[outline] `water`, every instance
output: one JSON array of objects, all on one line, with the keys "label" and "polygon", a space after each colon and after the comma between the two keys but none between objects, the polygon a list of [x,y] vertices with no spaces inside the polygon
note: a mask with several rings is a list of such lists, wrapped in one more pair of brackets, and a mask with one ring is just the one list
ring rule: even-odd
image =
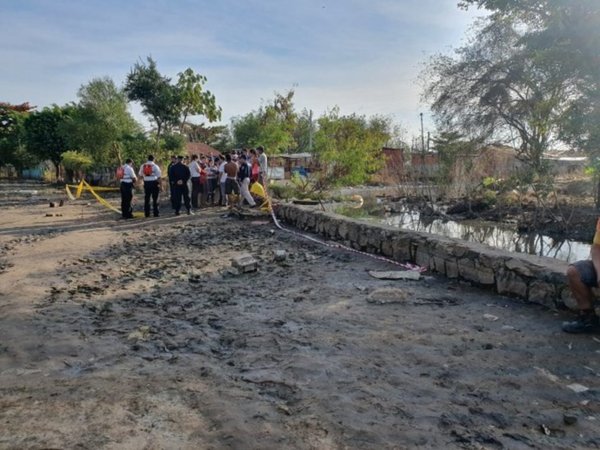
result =
[{"label": "water", "polygon": [[445,222],[439,219],[432,220],[421,220],[419,212],[415,211],[404,211],[378,220],[385,224],[407,230],[418,231],[459,239],[470,242],[474,242],[513,252],[549,257],[570,262],[588,258],[590,251],[590,244],[571,240],[555,240],[548,236],[532,233],[520,233],[516,230],[506,226],[479,221],[463,221],[459,222],[449,221]]}]

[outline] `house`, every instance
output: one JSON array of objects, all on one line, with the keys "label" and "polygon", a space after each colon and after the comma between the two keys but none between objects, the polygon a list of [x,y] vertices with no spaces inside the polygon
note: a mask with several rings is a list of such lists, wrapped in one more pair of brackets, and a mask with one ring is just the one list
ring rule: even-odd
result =
[{"label": "house", "polygon": [[200,156],[201,155],[213,157],[216,156],[221,156],[220,152],[207,144],[199,142],[186,142],[186,154],[191,157],[192,155],[196,155]]}]

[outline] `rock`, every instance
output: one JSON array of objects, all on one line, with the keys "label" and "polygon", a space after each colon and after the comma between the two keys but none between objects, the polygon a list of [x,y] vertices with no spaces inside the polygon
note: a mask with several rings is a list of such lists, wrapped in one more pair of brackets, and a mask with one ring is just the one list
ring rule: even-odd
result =
[{"label": "rock", "polygon": [[232,259],[232,266],[237,269],[242,273],[256,271],[258,267],[258,262],[252,255],[248,254],[242,254],[237,256]]},{"label": "rock", "polygon": [[490,314],[485,314],[484,313],[483,318],[490,321],[497,321],[498,319],[498,317],[494,315]]},{"label": "rock", "polygon": [[274,261],[280,262],[284,261],[287,257],[287,252],[284,250],[279,249],[274,251]]},{"label": "rock", "polygon": [[399,279],[408,280],[419,280],[421,277],[421,273],[414,271],[368,271],[369,275],[375,278],[380,279],[384,279],[401,280]]},{"label": "rock", "polygon": [[377,304],[403,303],[407,300],[408,294],[406,291],[400,289],[390,288],[384,288],[380,289],[377,289],[370,294],[367,298],[367,302]]},{"label": "rock", "polygon": [[574,415],[568,414],[564,414],[563,418],[563,422],[567,425],[573,425],[578,422],[576,421],[578,420],[576,416]]}]

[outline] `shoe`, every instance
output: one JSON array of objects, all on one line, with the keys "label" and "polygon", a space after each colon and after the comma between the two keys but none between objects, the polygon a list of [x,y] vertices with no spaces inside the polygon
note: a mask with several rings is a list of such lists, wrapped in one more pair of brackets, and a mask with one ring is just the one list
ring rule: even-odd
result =
[{"label": "shoe", "polygon": [[159,214],[154,214],[154,217],[159,217]]},{"label": "shoe", "polygon": [[194,214],[191,210],[187,210],[187,215],[194,215]]},{"label": "shoe", "polygon": [[180,214],[180,212],[179,211],[175,211],[175,216],[179,216]]},{"label": "shoe", "polygon": [[563,322],[562,326],[562,330],[565,332],[574,334],[595,333],[600,333],[600,321],[599,317],[595,314],[581,314],[577,320],[569,322]]}]

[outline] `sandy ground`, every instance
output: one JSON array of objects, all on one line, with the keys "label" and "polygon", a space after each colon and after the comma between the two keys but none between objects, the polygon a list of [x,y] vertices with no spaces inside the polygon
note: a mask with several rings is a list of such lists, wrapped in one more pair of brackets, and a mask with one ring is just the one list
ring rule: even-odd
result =
[{"label": "sandy ground", "polygon": [[[370,277],[367,270],[396,270],[395,266],[357,254],[321,246],[276,229],[269,221],[223,217],[224,209],[206,210],[195,216],[165,217],[124,222],[97,205],[79,201],[52,210],[46,205],[6,206],[0,215],[0,448],[63,449],[237,449],[540,448],[600,448],[600,336],[569,336],[560,332],[560,322],[571,317],[570,313],[551,311],[430,275],[418,281],[380,280]],[[246,252],[258,259],[258,272],[240,274],[231,268],[231,258]],[[274,258],[275,250],[285,250],[286,259]]]}]

